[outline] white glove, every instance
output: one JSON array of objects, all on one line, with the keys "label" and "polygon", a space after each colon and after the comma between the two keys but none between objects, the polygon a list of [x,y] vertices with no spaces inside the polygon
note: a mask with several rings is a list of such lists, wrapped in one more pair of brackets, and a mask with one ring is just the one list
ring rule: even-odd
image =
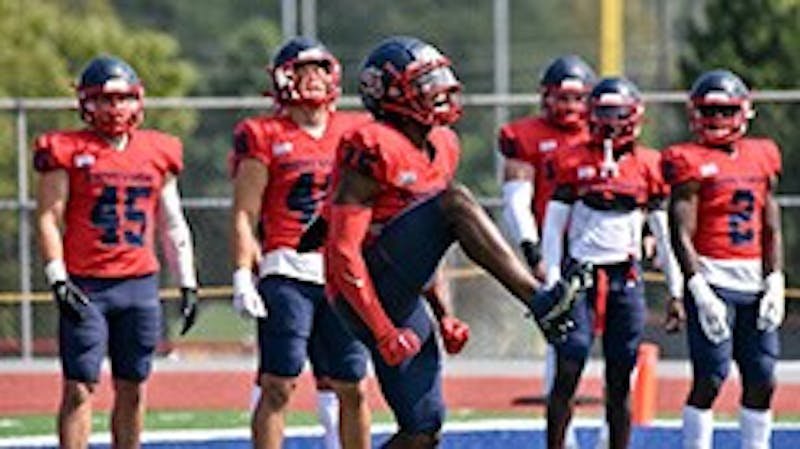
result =
[{"label": "white glove", "polygon": [[759,308],[759,314],[757,320],[757,328],[763,331],[772,332],[778,329],[784,319],[785,313],[785,277],[783,272],[777,271],[769,274],[765,279],[765,291],[760,301]]},{"label": "white glove", "polygon": [[719,344],[731,337],[731,331],[727,321],[727,307],[724,301],[716,295],[700,273],[696,273],[687,281],[687,286],[692,295],[698,310],[698,316],[701,327],[707,338],[714,344]]},{"label": "white glove", "polygon": [[239,313],[249,315],[255,318],[265,318],[267,315],[267,311],[263,301],[256,288],[255,283],[255,279],[251,271],[247,268],[238,268],[233,275],[233,306]]}]

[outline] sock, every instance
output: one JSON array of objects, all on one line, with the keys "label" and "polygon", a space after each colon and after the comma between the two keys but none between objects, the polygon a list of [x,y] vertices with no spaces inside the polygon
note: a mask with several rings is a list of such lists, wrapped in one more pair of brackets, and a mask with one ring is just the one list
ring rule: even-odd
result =
[{"label": "sock", "polygon": [[772,414],[770,410],[755,410],[742,407],[739,418],[741,433],[741,449],[769,449],[772,426]]},{"label": "sock", "polygon": [[705,410],[686,405],[683,410],[683,449],[711,449],[712,445],[713,427],[713,412],[711,409]]},{"label": "sock", "polygon": [[339,428],[338,429],[339,419],[339,402],[337,396],[333,391],[325,390],[319,390],[317,396],[317,406],[318,418],[324,430],[324,449],[340,449]]}]

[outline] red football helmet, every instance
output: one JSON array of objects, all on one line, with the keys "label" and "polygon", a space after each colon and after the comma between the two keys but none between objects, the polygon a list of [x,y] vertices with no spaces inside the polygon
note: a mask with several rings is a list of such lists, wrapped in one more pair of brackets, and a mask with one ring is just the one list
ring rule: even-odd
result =
[{"label": "red football helmet", "polygon": [[135,71],[127,63],[120,59],[108,56],[101,56],[92,60],[83,71],[77,85],[77,92],[81,117],[89,126],[98,131],[109,136],[119,136],[127,133],[141,124],[144,118],[144,109],[143,105],[144,89]]},{"label": "red football helmet", "polygon": [[[306,37],[294,37],[280,48],[268,70],[271,76],[273,88],[271,94],[279,105],[292,105],[303,104],[312,105],[333,104],[340,94],[341,67],[339,61],[329,52],[325,46],[313,39]],[[327,74],[324,80],[325,92],[321,94],[306,90],[305,81],[299,72],[300,67],[307,64],[316,64],[323,68]]]},{"label": "red football helmet", "polygon": [[548,65],[541,77],[539,83],[543,114],[549,121],[558,126],[566,128],[579,128],[585,126],[587,115],[587,107],[586,100],[596,80],[595,72],[579,57],[574,55],[568,55],[557,58]]},{"label": "red football helmet", "polygon": [[699,142],[709,145],[726,145],[740,138],[746,133],[749,120],[755,115],[750,98],[749,90],[741,79],[732,72],[725,70],[713,70],[702,75],[696,80],[690,92],[688,108],[690,127]]},{"label": "red football helmet", "polygon": [[453,124],[460,118],[462,112],[461,97],[461,84],[452,69],[450,61],[433,45],[412,37],[398,36],[386,39],[372,50],[363,64],[359,78],[360,83],[359,92],[364,105],[375,117],[390,120],[395,116],[408,117],[422,124],[432,126]]},{"label": "red football helmet", "polygon": [[613,148],[617,149],[633,142],[639,136],[644,115],[644,105],[637,87],[627,79],[621,78],[604,78],[592,90],[589,97],[589,127],[592,140],[600,144],[607,139],[611,140]]}]

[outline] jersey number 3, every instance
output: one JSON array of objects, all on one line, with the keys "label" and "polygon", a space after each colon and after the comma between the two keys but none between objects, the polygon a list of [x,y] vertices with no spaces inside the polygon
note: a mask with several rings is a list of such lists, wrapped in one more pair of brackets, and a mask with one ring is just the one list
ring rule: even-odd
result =
[{"label": "jersey number 3", "polygon": [[731,200],[731,204],[737,211],[729,214],[729,234],[732,245],[740,245],[748,243],[752,241],[754,237],[754,231],[749,224],[752,218],[754,210],[755,198],[752,191],[748,190],[740,189],[734,192]]},{"label": "jersey number 3", "polygon": [[[116,186],[105,186],[91,211],[91,220],[94,226],[101,229],[100,239],[103,244],[116,245],[120,243],[121,236],[119,231],[122,221],[117,211],[118,197],[118,190]],[[124,189],[124,220],[134,225],[133,229],[128,225],[122,234],[125,243],[135,246],[144,246],[144,234],[147,227],[147,217],[144,211],[136,207],[137,199],[150,197],[151,187],[138,187],[128,187]]]}]

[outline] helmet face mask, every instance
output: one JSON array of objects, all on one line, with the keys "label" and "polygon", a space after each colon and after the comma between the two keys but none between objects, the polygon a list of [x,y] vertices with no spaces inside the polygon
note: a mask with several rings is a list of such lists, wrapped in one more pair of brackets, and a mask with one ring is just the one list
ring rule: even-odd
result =
[{"label": "helmet face mask", "polygon": [[450,61],[434,47],[417,39],[404,37],[396,37],[385,40],[372,51],[364,63],[361,71],[359,92],[365,106],[375,117],[386,119],[394,115],[408,118],[426,126],[449,125],[458,120],[462,114],[461,95],[461,84],[452,69]]},{"label": "helmet face mask", "polygon": [[[268,70],[272,81],[272,95],[277,103],[282,106],[295,105],[305,105],[316,106],[333,104],[340,95],[341,66],[336,58],[320,43],[312,39],[304,37],[296,37],[289,41],[280,48]],[[307,78],[315,78],[312,82]],[[317,70],[311,68],[316,66]]]},{"label": "helmet face mask", "polygon": [[589,93],[594,85],[596,77],[593,71],[580,57],[573,55],[558,57],[548,65],[541,77],[539,83],[542,100],[542,107],[543,115],[552,123],[562,128],[575,129],[585,126],[588,108],[586,102]]},{"label": "helmet face mask", "polygon": [[143,103],[144,89],[135,72],[128,64],[119,59],[106,56],[102,56],[92,60],[83,71],[77,85],[77,91],[79,103],[79,109],[82,120],[93,129],[107,136],[114,137],[126,134],[140,125],[144,117],[144,108]]},{"label": "helmet face mask", "polygon": [[698,142],[713,146],[728,145],[741,137],[746,133],[749,120],[754,116],[754,111],[750,100],[749,91],[741,79],[736,75],[726,70],[715,70],[702,74],[695,82],[690,93],[688,108],[690,127]]},{"label": "helmet face mask", "polygon": [[597,143],[610,140],[614,149],[633,143],[639,136],[644,115],[644,106],[637,88],[629,81],[622,78],[608,78],[603,80],[592,90],[589,100],[589,126],[592,140]]}]

